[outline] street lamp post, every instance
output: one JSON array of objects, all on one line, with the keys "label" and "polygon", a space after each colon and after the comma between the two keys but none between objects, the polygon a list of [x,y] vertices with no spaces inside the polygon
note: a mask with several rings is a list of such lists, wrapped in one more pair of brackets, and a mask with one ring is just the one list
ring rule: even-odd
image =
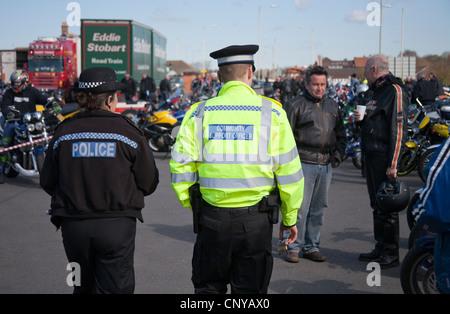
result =
[{"label": "street lamp post", "polygon": [[383,7],[389,8],[393,7],[390,5],[383,5],[383,0],[380,0],[380,26],[379,43],[379,53],[381,56],[382,52],[382,31],[383,13]]},{"label": "street lamp post", "polygon": [[403,51],[404,37],[404,7],[402,7],[402,27],[401,44],[401,77],[403,81],[404,67]]}]

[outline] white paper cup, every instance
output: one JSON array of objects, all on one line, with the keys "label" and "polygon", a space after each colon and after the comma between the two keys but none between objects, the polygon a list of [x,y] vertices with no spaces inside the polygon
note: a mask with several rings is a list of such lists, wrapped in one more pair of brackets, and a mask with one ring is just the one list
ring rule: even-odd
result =
[{"label": "white paper cup", "polygon": [[360,118],[359,121],[362,121],[364,119],[364,115],[366,110],[366,106],[361,105],[357,105],[356,111],[357,109],[360,114]]}]

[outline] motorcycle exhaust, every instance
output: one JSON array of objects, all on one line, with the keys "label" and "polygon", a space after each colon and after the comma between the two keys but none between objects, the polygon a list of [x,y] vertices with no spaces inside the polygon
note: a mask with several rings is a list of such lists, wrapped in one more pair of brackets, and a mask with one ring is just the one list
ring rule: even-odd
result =
[{"label": "motorcycle exhaust", "polygon": [[39,172],[36,170],[27,170],[22,168],[19,163],[14,163],[13,165],[12,163],[12,168],[17,172],[22,175],[29,177],[37,177],[39,176]]}]

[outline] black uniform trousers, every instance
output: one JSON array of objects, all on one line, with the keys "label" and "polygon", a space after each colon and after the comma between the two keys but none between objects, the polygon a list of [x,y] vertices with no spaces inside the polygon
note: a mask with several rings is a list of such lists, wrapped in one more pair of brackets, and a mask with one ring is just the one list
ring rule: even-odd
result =
[{"label": "black uniform trousers", "polygon": [[129,217],[122,217],[118,218],[80,219],[63,218],[61,222],[61,228],[66,255],[70,263],[78,263],[80,267],[80,286],[74,285],[74,294],[130,294],[134,293],[135,284],[134,267],[134,258],[136,227],[136,219]]},{"label": "black uniform trousers", "polygon": [[226,293],[228,283],[231,287],[231,294],[263,294],[267,293],[273,266],[272,247],[272,235],[273,227],[267,213],[260,213],[257,206],[242,208],[220,208],[205,204],[202,209],[200,220],[200,230],[195,244],[192,263],[193,269],[192,280],[196,294],[210,294]]},{"label": "black uniform trousers", "polygon": [[381,183],[387,181],[386,170],[388,166],[388,161],[386,153],[381,152],[379,153],[367,153],[364,155],[365,161],[365,167],[367,186],[370,199],[370,206],[372,207],[373,211],[374,236],[376,241],[375,251],[382,256],[391,259],[399,259],[399,218],[398,213],[394,213],[384,209],[377,203],[376,196]]}]

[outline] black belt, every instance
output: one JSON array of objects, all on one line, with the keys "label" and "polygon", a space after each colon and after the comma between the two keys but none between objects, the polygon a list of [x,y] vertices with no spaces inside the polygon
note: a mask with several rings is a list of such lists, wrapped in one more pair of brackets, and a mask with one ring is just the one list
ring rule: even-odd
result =
[{"label": "black belt", "polygon": [[205,201],[203,201],[204,205],[203,206],[203,210],[209,210],[213,211],[217,213],[227,213],[231,215],[241,214],[246,213],[253,213],[259,211],[260,203],[258,203],[252,206],[246,207],[231,208],[225,207],[220,207],[214,206],[210,204]]}]

